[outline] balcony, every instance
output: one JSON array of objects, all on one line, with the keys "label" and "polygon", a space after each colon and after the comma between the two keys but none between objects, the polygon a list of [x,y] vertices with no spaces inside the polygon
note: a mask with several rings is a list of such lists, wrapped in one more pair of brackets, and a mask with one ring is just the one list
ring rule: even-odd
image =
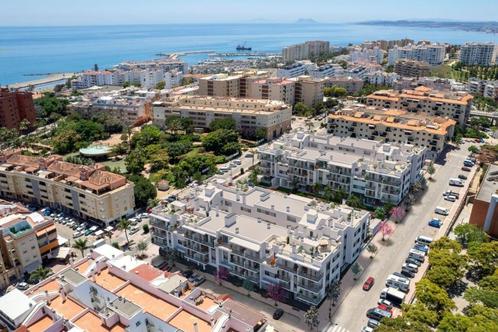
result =
[{"label": "balcony", "polygon": [[314,293],[319,294],[322,290],[323,288],[321,284],[313,283],[311,282],[307,284],[301,282],[296,285],[299,287],[308,290]]},{"label": "balcony", "polygon": [[321,301],[321,298],[313,296],[310,296],[299,293],[297,293],[296,295],[295,293],[295,298],[304,302],[310,303],[314,305],[318,305]]},{"label": "balcony", "polygon": [[306,278],[312,280],[316,282],[319,282],[323,277],[323,273],[319,272],[311,274],[312,273],[306,273],[298,272],[298,276]]}]

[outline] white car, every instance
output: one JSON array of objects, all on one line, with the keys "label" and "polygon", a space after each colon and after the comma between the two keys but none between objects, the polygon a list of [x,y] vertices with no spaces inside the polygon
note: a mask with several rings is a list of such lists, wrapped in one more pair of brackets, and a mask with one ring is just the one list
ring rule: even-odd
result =
[{"label": "white car", "polygon": [[240,159],[236,159],[231,162],[236,165],[241,165],[241,160]]},{"label": "white car", "polygon": [[82,236],[82,235],[85,233],[81,231],[77,231],[73,233],[73,238],[75,238],[75,239]]},{"label": "white car", "polygon": [[138,232],[139,231],[139,227],[138,226],[134,226],[130,228],[129,233],[131,235],[132,235]]},{"label": "white car", "polygon": [[451,202],[455,202],[457,200],[455,196],[451,195],[448,195],[444,197],[444,199]]}]

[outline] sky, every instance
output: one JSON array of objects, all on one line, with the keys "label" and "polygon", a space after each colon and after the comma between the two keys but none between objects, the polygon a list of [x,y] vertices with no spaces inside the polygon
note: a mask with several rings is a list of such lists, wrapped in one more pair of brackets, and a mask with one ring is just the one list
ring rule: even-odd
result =
[{"label": "sky", "polygon": [[168,0],[1,0],[0,26],[106,25],[129,24],[207,23],[293,22],[300,18],[309,18],[325,23],[355,22],[368,20],[427,19],[476,21],[498,21],[498,0],[335,0]]}]

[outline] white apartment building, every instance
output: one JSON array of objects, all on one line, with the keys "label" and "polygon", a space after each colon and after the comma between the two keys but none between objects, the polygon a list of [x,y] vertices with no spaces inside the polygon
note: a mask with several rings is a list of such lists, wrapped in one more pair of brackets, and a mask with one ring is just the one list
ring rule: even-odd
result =
[{"label": "white apartment building", "polygon": [[74,89],[86,89],[95,86],[121,86],[126,83],[135,84],[139,84],[142,88],[151,89],[155,88],[158,83],[163,82],[165,83],[165,88],[168,89],[179,85],[183,77],[183,73],[177,70],[167,71],[166,72],[160,68],[154,68],[152,69],[134,69],[126,71],[125,70],[87,71],[80,74],[78,78],[72,81],[71,84]]},{"label": "white apartment building", "polygon": [[287,195],[257,187],[251,187],[243,190],[225,186],[221,183],[211,183],[196,189],[195,194],[187,200],[157,207],[151,212],[152,242],[160,246],[166,252],[175,251],[184,259],[213,274],[223,270],[233,277],[251,282],[261,288],[279,287],[283,292],[284,302],[291,303],[297,301],[310,305],[319,305],[326,297],[326,289],[333,282],[339,280],[341,271],[355,261],[367,236],[369,223],[369,215],[367,211],[353,209],[344,205],[332,206],[294,195]]},{"label": "white apartment building", "polygon": [[495,64],[498,51],[498,46],[494,43],[467,43],[461,46],[459,59],[463,64],[468,65],[473,65],[490,66]]},{"label": "white apartment building", "polygon": [[292,64],[283,66],[278,68],[276,74],[277,78],[291,78],[301,76],[306,74],[307,70],[307,65],[304,63],[298,62]]},{"label": "white apartment building", "polygon": [[323,188],[327,187],[334,191],[340,191],[346,194],[355,194],[363,197],[365,204],[374,205],[385,203],[399,204],[408,193],[411,186],[420,179],[423,163],[426,158],[426,148],[407,144],[396,144],[382,143],[377,141],[329,135],[320,136],[299,132],[288,134],[268,145],[260,147],[258,151],[263,179],[273,186],[300,190],[311,191],[317,185]]},{"label": "white apartment building", "polygon": [[179,116],[192,119],[194,128],[200,128],[207,129],[212,121],[216,119],[227,118],[231,118],[235,120],[237,128],[244,136],[253,136],[259,128],[264,128],[268,139],[275,138],[291,128],[292,111],[290,106],[281,101],[271,100],[249,99],[221,97],[195,96],[182,95],[169,98],[162,101],[153,102],[153,119],[154,123],[160,126],[164,126],[166,118],[172,116]]},{"label": "white apartment building", "polygon": [[482,80],[475,78],[470,78],[468,84],[468,90],[470,94],[482,96],[493,99],[498,99],[498,81],[490,81]]},{"label": "white apartment building", "polygon": [[368,83],[372,84],[379,85],[393,86],[394,82],[396,82],[400,77],[398,74],[394,73],[388,73],[384,71],[374,71],[376,72],[371,72],[366,75],[365,79]]},{"label": "white apartment building", "polygon": [[437,65],[442,64],[445,58],[446,53],[445,49],[445,45],[437,44],[421,44],[417,45],[408,45],[403,47],[395,46],[388,51],[388,65],[394,65],[399,59],[405,59],[428,62],[431,65]]},{"label": "white apartment building", "polygon": [[378,47],[379,46],[375,46],[371,48],[365,48],[355,47],[350,50],[350,61],[353,63],[371,63],[382,64],[384,59],[385,51]]},{"label": "white apartment building", "polygon": [[415,113],[421,113],[433,116],[440,116],[450,118],[456,121],[461,128],[465,127],[470,114],[473,96],[466,92],[461,91],[436,90],[423,86],[419,86],[413,89],[397,91],[395,90],[380,90],[375,92],[367,97],[367,105],[372,106],[389,109],[405,110]]},{"label": "white apartment building", "polygon": [[454,136],[454,129],[456,122],[452,119],[425,115],[399,110],[390,110],[378,108],[358,104],[348,106],[329,114],[328,123],[328,132],[337,136],[359,138],[381,141],[386,143],[409,144],[416,146],[421,146],[427,148],[427,158],[434,159],[443,151],[447,142]]},{"label": "white apartment building", "polygon": [[152,103],[157,97],[157,93],[153,91],[141,90],[131,87],[123,89],[108,91],[102,91],[99,89],[92,89],[85,91],[84,95],[77,97],[69,104],[68,108],[85,117],[103,116],[108,117],[126,125],[130,126],[139,121],[146,121],[152,117]]},{"label": "white apartment building", "polygon": [[288,64],[297,60],[304,60],[330,52],[330,43],[327,41],[306,41],[305,43],[293,45],[283,48],[282,53],[283,61]]},{"label": "white apartment building", "polygon": [[337,76],[341,76],[344,74],[344,70],[339,64],[331,63],[330,64],[326,64],[319,66],[315,64],[308,66],[307,71],[307,75],[315,79],[322,79],[328,77]]},{"label": "white apartment building", "polygon": [[157,269],[149,263],[136,258],[108,245],[104,244],[93,249],[89,255],[72,263],[24,292],[15,289],[0,297],[0,328],[4,331],[36,331],[59,332],[63,331],[116,332],[177,332],[181,331],[194,332],[265,331],[266,321],[264,315],[239,302],[196,287],[177,272],[168,272]]}]

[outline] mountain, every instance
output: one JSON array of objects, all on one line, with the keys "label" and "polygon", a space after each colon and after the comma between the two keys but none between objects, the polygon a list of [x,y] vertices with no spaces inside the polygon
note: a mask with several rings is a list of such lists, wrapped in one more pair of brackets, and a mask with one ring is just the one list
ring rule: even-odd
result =
[{"label": "mountain", "polygon": [[299,19],[294,23],[299,24],[317,24],[320,23],[315,20],[310,18],[301,18]]},{"label": "mountain", "polygon": [[360,22],[357,24],[370,25],[395,26],[417,27],[428,28],[442,28],[458,30],[469,31],[473,31],[498,34],[498,22],[493,21],[483,22],[459,21],[447,21],[425,20],[404,20],[392,21],[379,20],[375,21]]}]

